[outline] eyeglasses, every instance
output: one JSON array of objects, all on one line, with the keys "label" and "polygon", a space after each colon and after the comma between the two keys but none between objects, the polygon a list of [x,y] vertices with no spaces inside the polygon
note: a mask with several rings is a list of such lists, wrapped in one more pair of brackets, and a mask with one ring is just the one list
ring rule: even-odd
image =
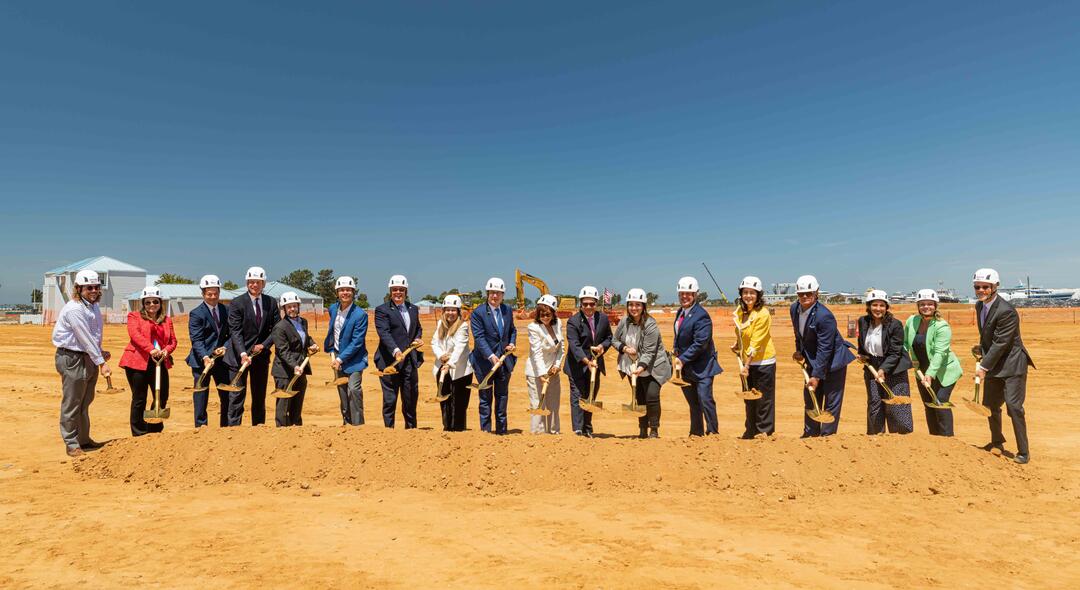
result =
[{"label": "eyeglasses", "polygon": [[990,290],[994,287],[991,285],[974,285],[974,290],[978,291],[981,290]]}]

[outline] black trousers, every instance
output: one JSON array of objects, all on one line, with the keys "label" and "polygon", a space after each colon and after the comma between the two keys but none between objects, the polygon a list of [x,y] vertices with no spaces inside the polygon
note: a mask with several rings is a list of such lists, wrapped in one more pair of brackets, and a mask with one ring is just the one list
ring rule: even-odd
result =
[{"label": "black trousers", "polygon": [[[936,436],[954,436],[953,419],[952,409],[935,409],[924,406],[924,412],[929,434]],[[931,385],[941,403],[949,402],[955,383],[945,388],[936,378],[931,380]],[[920,380],[916,379],[920,396],[925,404],[933,401],[933,397]]]},{"label": "black trousers", "polygon": [[[193,393],[194,421],[195,427],[208,426],[208,416],[209,390]],[[214,384],[218,386],[229,383],[229,368],[222,363],[215,363],[206,379],[206,385]],[[219,398],[219,426],[224,427],[228,425],[229,392],[218,389],[217,393]],[[193,367],[193,386],[198,386],[202,371]]]},{"label": "black trousers", "polygon": [[467,411],[471,393],[469,386],[474,376],[470,374],[455,380],[445,379],[442,384],[441,394],[449,393],[451,397],[439,403],[442,416],[443,431],[465,431]]},{"label": "black trousers", "polygon": [[[593,433],[592,418],[592,412],[585,411],[580,406],[579,401],[583,399],[587,400],[590,395],[590,386],[589,373],[586,369],[583,375],[577,377],[573,374],[567,374],[570,388],[570,403],[572,428],[575,433]],[[594,392],[598,395],[601,379],[598,373]]]},{"label": "black trousers", "polygon": [[996,444],[1003,444],[1006,440],[1002,432],[1001,405],[1006,405],[1008,415],[1011,419],[1016,440],[1018,454],[1028,455],[1029,451],[1025,412],[1023,406],[1026,396],[1026,374],[1004,378],[988,377],[983,382],[984,393],[982,403],[992,411],[988,419],[992,442]]},{"label": "black trousers", "polygon": [[643,430],[647,428],[658,429],[659,427],[661,414],[660,395],[660,384],[656,379],[651,376],[642,376],[637,378],[635,393],[636,401],[638,405],[644,405],[646,408],[646,415],[638,417],[639,428]]},{"label": "black trousers", "polygon": [[749,367],[748,386],[756,389],[762,393],[762,398],[755,400],[744,400],[745,410],[744,432],[741,438],[748,439],[758,434],[772,435],[775,431],[775,382],[776,364],[770,365],[753,365]]},{"label": "black trousers", "polygon": [[383,394],[383,404],[382,408],[384,424],[387,428],[394,428],[397,402],[400,395],[401,401],[401,411],[406,429],[417,428],[417,417],[418,383],[417,374],[418,366],[402,367],[398,373],[380,377],[380,383]]},{"label": "black trousers", "polygon": [[[275,423],[277,427],[296,426],[302,425],[302,411],[307,384],[307,376],[303,375],[293,384],[293,389],[299,392],[294,397],[276,399],[275,416]],[[275,378],[275,384],[277,388],[282,390],[286,389],[291,379],[285,379]]]},{"label": "black trousers", "polygon": [[[255,358],[238,385],[245,388],[238,392],[230,392],[229,397],[228,426],[237,426],[241,424],[244,412],[245,399],[249,388],[251,392],[251,419],[252,425],[259,425],[265,423],[266,403],[266,394],[270,365],[269,354],[267,353]],[[239,367],[235,368],[230,367],[230,381],[236,377]]]},{"label": "black trousers", "polygon": [[[152,424],[145,423],[144,412],[147,408],[147,393],[149,389],[152,393],[155,380],[156,364],[150,361],[147,369],[141,371],[130,368],[125,368],[126,375],[132,394],[129,419],[132,436],[139,436],[151,433],[158,433],[163,431],[164,423]],[[159,408],[166,409],[169,393],[168,369],[162,363],[161,368],[161,391],[156,394],[160,396]]]}]

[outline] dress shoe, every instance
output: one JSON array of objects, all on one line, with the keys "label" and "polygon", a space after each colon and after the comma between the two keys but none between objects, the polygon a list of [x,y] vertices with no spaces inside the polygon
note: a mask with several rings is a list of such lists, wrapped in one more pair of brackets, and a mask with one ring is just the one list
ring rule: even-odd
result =
[{"label": "dress shoe", "polygon": [[1017,454],[1013,459],[1015,463],[1022,464],[1027,464],[1030,459],[1029,454]]},{"label": "dress shoe", "polygon": [[639,438],[644,439],[648,437],[648,429],[646,428],[640,428],[639,437]]},{"label": "dress shoe", "polygon": [[593,438],[593,433],[590,431],[582,431],[581,435],[584,437],[589,438]]},{"label": "dress shoe", "polygon": [[86,450],[94,450],[99,449],[105,446],[106,444],[95,441],[91,439],[86,443],[80,445],[80,448],[85,451]]},{"label": "dress shoe", "polygon": [[651,428],[648,435],[649,438],[659,438],[658,429],[659,428]]},{"label": "dress shoe", "polygon": [[1001,456],[1003,452],[1003,446],[999,443],[990,442],[985,445],[981,447],[982,450],[990,452],[993,456]]},{"label": "dress shoe", "polygon": [[69,457],[78,457],[84,455],[84,451],[78,447],[68,447],[66,452]]}]

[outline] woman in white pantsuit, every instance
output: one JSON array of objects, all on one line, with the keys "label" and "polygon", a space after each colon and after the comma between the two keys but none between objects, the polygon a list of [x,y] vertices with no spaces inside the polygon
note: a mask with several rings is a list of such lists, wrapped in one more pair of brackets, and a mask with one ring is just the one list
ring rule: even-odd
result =
[{"label": "woman in white pantsuit", "polygon": [[566,342],[562,332],[562,324],[554,312],[558,302],[553,295],[543,295],[538,299],[535,319],[528,327],[530,350],[525,372],[532,409],[540,408],[540,392],[544,378],[548,381],[543,407],[552,411],[548,416],[532,415],[531,432],[535,434],[544,433],[558,434],[560,429],[559,408],[561,390],[560,371],[566,352]]}]

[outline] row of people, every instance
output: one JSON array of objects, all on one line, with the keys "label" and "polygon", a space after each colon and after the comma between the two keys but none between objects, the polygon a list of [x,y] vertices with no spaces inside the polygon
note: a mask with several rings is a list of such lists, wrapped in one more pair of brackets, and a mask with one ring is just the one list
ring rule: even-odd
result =
[{"label": "row of people", "polygon": [[[562,326],[554,297],[543,295],[528,329],[530,348],[525,373],[531,403],[550,412],[532,417],[531,432],[559,433],[560,371],[568,375],[572,429],[578,435],[593,436],[592,414],[579,402],[596,397],[600,382],[591,373],[606,374],[605,351],[616,348],[620,377],[634,377],[636,402],[647,409],[639,419],[640,437],[659,437],[660,387],[677,374],[690,412],[690,436],[718,433],[713,379],[722,372],[713,341],[712,318],[697,302],[698,284],[693,277],[683,277],[677,284],[680,307],[674,322],[673,350],[669,356],[642,289],[627,293],[626,316],[613,333],[606,315],[598,311],[599,292],[588,285],[579,292],[580,309]],[[916,384],[923,400],[947,402],[963,371],[951,347],[951,330],[938,311],[937,293],[928,289],[918,292],[918,312],[902,324],[892,316],[885,292],[873,291],[866,296],[867,314],[859,320],[857,347],[841,338],[833,314],[818,300],[819,284],[812,275],[797,280],[797,300],[790,309],[796,349],[793,358],[807,369],[804,408],[822,407],[836,419],[826,423],[805,415],[803,437],[835,434],[841,416],[847,367],[855,358],[852,348],[866,361],[867,433],[913,431],[910,405],[884,403],[891,395],[908,396],[908,371],[920,369]],[[221,281],[212,274],[199,280],[205,302],[190,313],[189,330],[192,348],[187,358],[196,386],[205,371],[218,388],[221,427],[240,425],[250,387],[252,424],[263,424],[271,347],[276,349],[272,373],[278,390],[291,385],[298,395],[277,401],[275,421],[279,426],[299,425],[310,367],[303,360],[318,349],[299,311],[299,298],[288,292],[278,301],[263,293],[267,273],[258,266],[246,272],[246,293],[224,307],[219,304]],[[515,366],[516,329],[511,308],[503,302],[506,282],[494,277],[485,284],[487,300],[464,321],[460,296],[448,295],[431,341],[444,430],[464,431],[472,379],[479,381],[480,430],[506,434],[509,381]],[[1020,337],[1016,310],[996,294],[999,282],[993,269],[980,269],[975,276],[981,359],[976,370],[985,387],[992,439],[986,450],[1000,452],[1002,443],[1000,407],[1004,402],[1013,421],[1020,462],[1029,457],[1023,407],[1027,367],[1032,363]],[[60,314],[53,337],[64,390],[60,429],[70,455],[98,445],[89,438],[89,405],[98,373],[108,376],[108,353],[101,350],[100,281],[92,270],[76,276],[74,297]],[[399,398],[405,428],[415,428],[423,331],[416,306],[409,302],[407,277],[395,274],[388,283],[389,300],[374,310],[379,343],[373,359],[381,377],[383,425],[394,427]],[[167,405],[171,362],[178,341],[158,290],[151,286],[143,291],[141,309],[128,315],[129,342],[121,359],[132,393],[130,421],[134,437],[163,428],[143,421],[148,390],[160,371],[157,395],[162,408]],[[775,433],[776,354],[761,280],[747,276],[740,284],[734,350],[746,358],[741,374],[762,397],[745,401],[744,439]],[[335,285],[338,301],[329,307],[330,322],[322,345],[337,379],[341,414],[344,424],[364,424],[362,378],[367,365],[367,313],[355,305],[356,284],[351,277],[340,277]],[[953,435],[951,410],[937,406],[926,410],[927,429],[934,435]],[[209,390],[193,393],[195,426],[206,426]]]}]

